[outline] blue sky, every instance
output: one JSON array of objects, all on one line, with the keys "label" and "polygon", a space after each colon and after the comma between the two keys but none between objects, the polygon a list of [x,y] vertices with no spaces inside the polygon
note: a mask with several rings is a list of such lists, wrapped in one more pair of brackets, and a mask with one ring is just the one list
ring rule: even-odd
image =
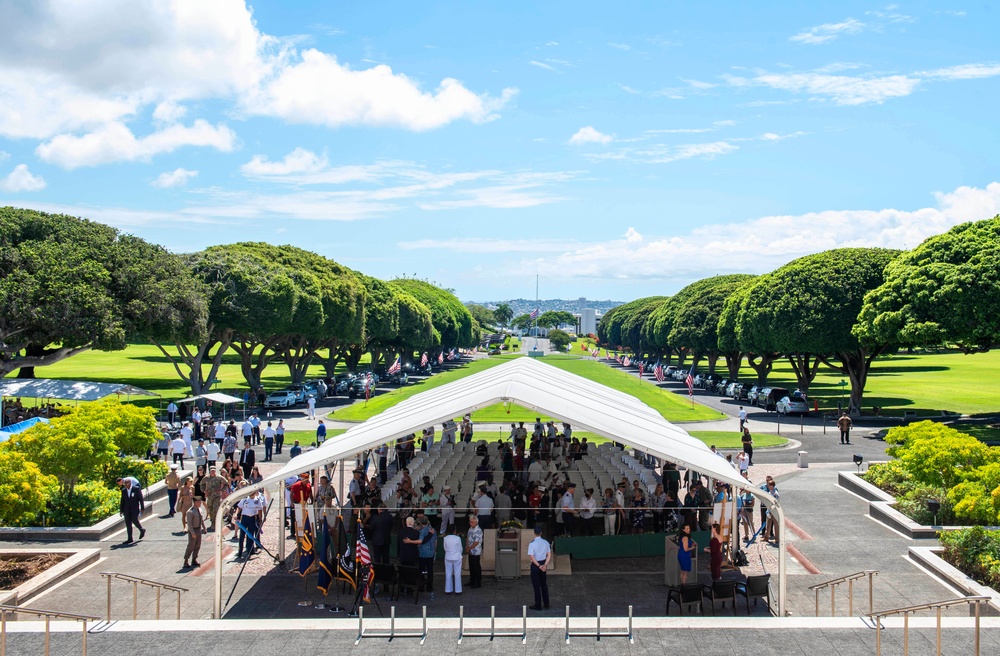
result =
[{"label": "blue sky", "polygon": [[530,297],[539,274],[543,297],[631,298],[672,292],[694,279],[725,272],[762,273],[803,254],[853,244],[909,247],[960,222],[1000,214],[998,10],[978,3],[545,3],[285,2],[104,0],[86,4],[64,0],[0,4],[6,37],[0,45],[0,203],[70,213],[106,222],[183,253],[243,239],[306,247],[375,277],[417,276],[454,289],[466,301]]}]

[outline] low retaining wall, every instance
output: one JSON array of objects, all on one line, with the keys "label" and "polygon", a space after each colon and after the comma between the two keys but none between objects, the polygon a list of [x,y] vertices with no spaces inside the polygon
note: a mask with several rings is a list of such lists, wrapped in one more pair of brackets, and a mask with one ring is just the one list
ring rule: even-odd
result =
[{"label": "low retaining wall", "polygon": [[952,531],[969,527],[963,526],[928,526],[919,524],[894,508],[896,501],[895,497],[862,479],[856,472],[842,471],[838,473],[838,481],[840,486],[869,501],[869,515],[875,520],[912,539],[936,539],[938,533],[945,531]]},{"label": "low retaining wall", "polygon": [[1000,593],[987,586],[983,586],[976,581],[945,561],[940,555],[945,550],[941,547],[910,547],[908,551],[910,558],[964,595],[973,596],[985,596],[991,599],[983,614],[996,616],[1000,614]]},{"label": "low retaining wall", "polygon": [[100,559],[101,550],[96,548],[89,549],[0,549],[0,557],[21,556],[32,556],[52,554],[66,554],[66,558],[12,590],[8,591],[0,591],[0,604],[8,604],[13,605],[24,604],[34,597],[62,582],[69,577]]},{"label": "low retaining wall", "polygon": [[[0,541],[17,542],[74,541],[100,541],[124,528],[124,518],[116,514],[91,526],[81,527],[0,527]],[[167,491],[165,482],[159,481],[145,491],[145,510],[143,517],[153,514],[154,503],[167,500]],[[192,476],[192,471],[180,472],[181,483],[186,478]]]}]

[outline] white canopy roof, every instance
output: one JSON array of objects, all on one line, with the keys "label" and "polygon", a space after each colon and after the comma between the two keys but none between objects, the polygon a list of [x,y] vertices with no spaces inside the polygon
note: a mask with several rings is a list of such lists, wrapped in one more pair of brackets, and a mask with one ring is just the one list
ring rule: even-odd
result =
[{"label": "white canopy roof", "polygon": [[210,400],[216,403],[226,404],[241,403],[243,399],[222,393],[207,393],[201,395],[189,397],[175,402],[178,403],[183,403],[190,402],[202,399]]},{"label": "white canopy roof", "polygon": [[[723,459],[712,453],[705,444],[668,422],[656,411],[632,396],[530,358],[518,358],[451,383],[417,394],[342,434],[326,441],[321,447],[298,456],[279,471],[266,478],[259,486],[266,487],[290,476],[309,471],[409,434],[422,427],[433,425],[499,402],[519,404],[568,422],[577,428],[632,445],[644,451],[726,482],[738,488],[747,487],[747,482]],[[256,485],[228,497],[235,501]]]},{"label": "white canopy roof", "polygon": [[[784,519],[780,503],[769,494],[749,484],[728,462],[714,454],[705,444],[668,422],[657,412],[634,397],[531,358],[522,357],[416,395],[327,441],[317,449],[303,453],[260,483],[243,488],[229,495],[218,510],[220,521],[227,508],[259,489],[276,485],[287,477],[316,469],[409,434],[420,428],[437,424],[496,403],[515,403],[568,422],[575,427],[636,447],[644,451],[733,485],[735,489],[748,489],[776,514],[779,528],[779,615],[784,615],[785,583]],[[222,550],[219,541],[216,546],[214,617],[222,617]]]},{"label": "white canopy roof", "polygon": [[159,395],[131,385],[120,383],[108,383],[45,379],[25,379],[7,378],[0,381],[0,395],[7,397],[46,398],[79,401],[95,401],[112,395],[157,396]]}]

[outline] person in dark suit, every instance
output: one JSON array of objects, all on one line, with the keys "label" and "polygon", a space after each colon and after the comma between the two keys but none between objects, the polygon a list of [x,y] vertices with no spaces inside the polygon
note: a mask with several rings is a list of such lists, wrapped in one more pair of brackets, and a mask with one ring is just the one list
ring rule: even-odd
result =
[{"label": "person in dark suit", "polygon": [[239,464],[243,471],[245,480],[249,478],[256,461],[254,449],[250,446],[250,442],[246,440],[244,448],[240,453],[239,460]]},{"label": "person in dark suit", "polygon": [[127,533],[127,538],[123,543],[128,544],[133,543],[133,526],[139,529],[139,537],[140,541],[144,537],[146,532],[140,523],[140,519],[141,515],[144,510],[144,499],[141,491],[138,486],[134,485],[131,478],[124,478],[123,483],[120,505],[120,514],[125,518],[125,522]]}]

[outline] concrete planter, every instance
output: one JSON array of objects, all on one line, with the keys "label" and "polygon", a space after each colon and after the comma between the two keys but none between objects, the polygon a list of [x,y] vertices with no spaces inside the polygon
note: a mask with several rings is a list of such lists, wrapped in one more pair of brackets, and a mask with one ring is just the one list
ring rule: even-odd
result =
[{"label": "concrete planter", "polygon": [[1000,615],[1000,593],[989,587],[981,585],[973,579],[945,561],[940,555],[945,550],[941,547],[909,547],[909,558],[914,561],[964,595],[973,596],[985,596],[990,598],[989,609],[993,612],[986,614]]},{"label": "concrete planter", "polygon": [[0,591],[0,604],[11,605],[24,604],[36,596],[58,584],[79,571],[98,561],[100,557],[101,549],[0,549],[0,557],[21,556],[33,556],[51,554],[66,554],[65,559],[12,590],[6,590]]},{"label": "concrete planter", "polygon": [[856,472],[842,471],[838,473],[838,481],[840,486],[869,501],[869,515],[875,520],[912,539],[935,539],[940,532],[957,530],[970,527],[964,526],[928,526],[919,524],[895,509],[896,498],[864,480]]},{"label": "concrete planter", "polygon": [[[100,541],[124,528],[124,519],[116,514],[91,526],[81,527],[6,527],[0,528],[0,541],[28,541],[32,542],[43,541]],[[154,503],[161,501],[167,502],[167,489],[164,481],[159,481],[145,491],[145,510],[143,517],[149,516],[153,513]],[[181,483],[188,477],[194,474],[189,471],[180,472]]]}]

